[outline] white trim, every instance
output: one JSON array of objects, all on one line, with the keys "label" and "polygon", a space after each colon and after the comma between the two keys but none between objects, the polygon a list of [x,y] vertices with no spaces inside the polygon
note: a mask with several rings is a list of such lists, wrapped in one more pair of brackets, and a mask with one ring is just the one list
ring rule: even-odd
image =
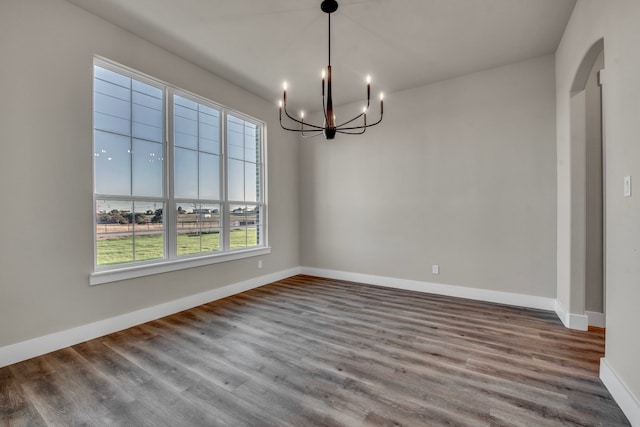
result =
[{"label": "white trim", "polygon": [[600,378],[601,380],[630,422],[632,426],[640,427],[640,401],[630,390],[608,363],[606,357],[600,358]]},{"label": "white trim", "polygon": [[3,347],[0,347],[0,367],[2,367],[102,336],[169,315],[203,304],[230,296],[299,274],[300,269],[296,267],[286,270],[269,274],[208,291],[110,318],[43,336]]},{"label": "white trim", "polygon": [[563,305],[557,300],[555,302],[555,311],[557,315],[566,327],[572,329],[584,331],[587,331],[589,323],[587,315],[582,315],[569,313]]},{"label": "white trim", "polygon": [[606,317],[604,313],[598,312],[589,311],[585,311],[585,315],[587,316],[588,320],[588,325],[591,326],[603,328],[607,327],[606,326]]},{"label": "white trim", "polygon": [[305,274],[323,277],[356,282],[379,286],[457,297],[489,302],[553,311],[555,307],[555,299],[551,298],[489,290],[460,286],[434,283],[403,279],[324,269],[305,267],[300,267],[301,274]]},{"label": "white trim", "polygon": [[89,275],[89,285],[95,285],[151,275],[159,274],[184,269],[230,261],[252,257],[266,255],[271,253],[271,247],[261,247],[229,252],[225,252],[209,256],[203,256],[158,262],[150,264],[140,265],[129,267],[122,267],[117,269],[94,272]]}]

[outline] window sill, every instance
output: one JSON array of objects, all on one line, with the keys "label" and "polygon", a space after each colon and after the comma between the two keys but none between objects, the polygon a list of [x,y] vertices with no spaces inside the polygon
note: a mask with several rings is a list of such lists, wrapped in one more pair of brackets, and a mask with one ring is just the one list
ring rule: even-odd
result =
[{"label": "window sill", "polygon": [[261,247],[201,257],[166,261],[159,263],[150,264],[93,272],[89,277],[89,285],[96,285],[152,275],[196,267],[214,264],[236,260],[264,255],[271,253],[271,247]]}]

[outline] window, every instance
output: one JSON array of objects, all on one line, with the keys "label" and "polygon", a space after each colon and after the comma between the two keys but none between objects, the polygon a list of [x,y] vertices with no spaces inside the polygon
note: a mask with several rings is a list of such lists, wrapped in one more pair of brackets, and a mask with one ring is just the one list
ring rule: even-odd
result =
[{"label": "window", "polygon": [[260,240],[259,228],[260,208],[259,200],[261,192],[259,184],[260,168],[260,129],[257,125],[228,114],[226,127],[227,133],[228,171],[228,183],[230,204],[228,212],[230,232],[230,248],[243,248],[257,245]]},{"label": "window", "polygon": [[177,255],[184,255],[220,251],[222,247],[220,238],[221,230],[221,178],[220,111],[178,95],[173,95],[174,151],[174,191],[176,202],[177,228]]},{"label": "window", "polygon": [[[93,116],[95,235],[95,269],[91,283],[110,282],[109,273],[126,270],[131,273],[116,275],[114,280],[267,253],[264,222],[264,123],[153,79],[96,58],[94,66],[94,105]],[[148,267],[163,266],[160,270]]]}]

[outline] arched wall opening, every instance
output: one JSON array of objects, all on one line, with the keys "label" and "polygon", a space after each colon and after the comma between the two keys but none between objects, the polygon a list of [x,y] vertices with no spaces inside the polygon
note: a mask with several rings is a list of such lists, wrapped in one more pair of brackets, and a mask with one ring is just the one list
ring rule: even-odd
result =
[{"label": "arched wall opening", "polygon": [[587,329],[588,325],[605,327],[604,303],[605,295],[605,237],[604,158],[603,124],[601,71],[604,67],[604,43],[602,38],[588,50],[576,72],[570,93],[571,165],[571,214],[570,301],[569,312],[578,320],[567,326],[578,329]]}]

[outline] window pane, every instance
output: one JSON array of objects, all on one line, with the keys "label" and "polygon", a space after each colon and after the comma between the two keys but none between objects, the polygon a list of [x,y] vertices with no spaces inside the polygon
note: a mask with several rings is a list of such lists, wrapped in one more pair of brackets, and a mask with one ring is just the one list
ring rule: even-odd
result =
[{"label": "window pane", "polygon": [[128,86],[124,87],[107,81],[102,80],[96,77],[94,80],[94,89],[95,93],[105,95],[105,96],[129,102],[131,98],[131,92]]},{"label": "window pane", "polygon": [[228,114],[227,119],[227,138],[228,156],[231,158],[243,160],[244,158],[244,121]]},{"label": "window pane", "polygon": [[129,135],[131,125],[130,121],[131,117],[131,109],[129,101],[116,98],[112,96],[103,94],[96,92],[94,96],[94,128],[127,135]]},{"label": "window pane", "polygon": [[125,135],[130,135],[131,129],[131,124],[130,120],[122,119],[96,112],[94,114],[94,128],[98,130],[102,130],[120,134]]},{"label": "window pane", "polygon": [[129,262],[133,262],[133,230],[132,225],[129,221],[133,206],[132,202],[122,201],[96,200],[96,239],[97,261],[97,266],[104,266]]},{"label": "window pane", "polygon": [[134,261],[140,261],[163,258],[164,256],[164,240],[163,209],[163,203],[159,202],[134,202],[134,214],[130,219],[133,224],[134,230]]},{"label": "window pane", "polygon": [[247,246],[247,228],[245,212],[246,208],[244,205],[231,205],[229,214],[230,240],[230,249],[235,249],[242,248]]},{"label": "window pane", "polygon": [[220,174],[220,163],[219,156],[211,154],[201,153],[199,155],[199,199],[220,200],[220,184],[219,180]]},{"label": "window pane", "polygon": [[186,204],[178,204],[177,209],[177,255],[187,255],[220,250],[220,205],[216,204],[209,204],[190,203]]},{"label": "window pane", "polygon": [[231,115],[227,115],[227,124],[228,130],[236,133],[243,134],[244,132],[244,121]]},{"label": "window pane", "polygon": [[[216,200],[221,198],[221,177],[219,131],[220,112],[215,109],[177,95],[174,96],[175,140],[176,147],[191,148],[197,157],[194,164],[193,154],[189,154],[188,166],[183,166],[183,159],[178,159],[178,155],[187,156],[176,151],[175,170],[175,176],[176,198],[183,198]],[[188,171],[183,168],[188,167]]]},{"label": "window pane", "polygon": [[94,133],[94,163],[95,185],[95,192],[99,194],[120,195],[131,195],[131,156],[130,137],[118,135],[95,130]]},{"label": "window pane", "polygon": [[198,195],[198,155],[197,151],[190,150],[179,148],[175,148],[174,169],[175,169],[174,178],[174,189],[176,198],[197,199]]},{"label": "window pane", "polygon": [[163,145],[160,143],[149,142],[140,140],[133,140],[133,195],[151,197],[162,197],[163,193]]},{"label": "window pane", "polygon": [[247,123],[245,130],[246,131],[245,138],[244,146],[245,150],[244,159],[248,162],[257,163],[259,146],[259,141],[257,137],[258,131],[256,125],[251,124]]},{"label": "window pane", "polygon": [[259,210],[258,206],[247,206],[246,215],[246,219],[247,229],[246,233],[247,241],[247,246],[256,246],[260,243],[259,240],[258,229],[259,231]]},{"label": "window pane", "polygon": [[200,103],[199,108],[200,113],[215,117],[215,118],[216,123],[219,119],[219,111],[215,109],[202,104],[201,105]]},{"label": "window pane", "polygon": [[201,111],[199,114],[199,135],[200,141],[199,149],[210,153],[219,154],[219,117],[218,112],[207,107],[201,105],[200,108],[203,109],[214,111],[215,115],[206,114]]},{"label": "window pane", "polygon": [[[175,145],[186,148],[197,149],[198,147],[198,121],[197,104],[180,97],[174,95],[174,131]],[[195,104],[191,107],[187,107],[183,105],[179,104],[179,102],[186,104]]]},{"label": "window pane", "polygon": [[257,157],[258,155],[255,147],[251,147],[249,148],[245,148],[245,156],[244,154],[245,161],[252,163],[257,163]]},{"label": "window pane", "polygon": [[220,113],[219,111],[201,104],[200,103],[199,108],[200,113],[199,118],[201,126],[200,129],[200,150],[216,154],[220,154]]},{"label": "window pane", "polygon": [[244,162],[238,160],[228,159],[228,197],[230,201],[244,201],[244,180],[245,176],[244,171]]},{"label": "window pane", "polygon": [[257,194],[258,176],[257,165],[252,163],[245,163],[245,201],[251,201],[255,202],[259,200],[257,200]]},{"label": "window pane", "polygon": [[199,108],[197,102],[195,102],[186,98],[182,97],[178,95],[174,95],[174,104],[179,105],[195,111]]},{"label": "window pane", "polygon": [[200,139],[199,137],[199,143],[200,149],[202,152],[206,152],[218,155],[220,150],[219,149],[219,145],[216,141],[201,137]]},{"label": "window pane", "polygon": [[220,229],[221,225],[220,220],[220,205],[216,204],[202,204],[201,207],[202,212],[201,217],[201,252],[211,252],[220,250]]},{"label": "window pane", "polygon": [[[134,132],[133,136],[139,138],[152,140],[156,142],[162,142],[162,111],[140,105],[134,104],[133,107]],[[138,129],[138,134],[134,133]]]},{"label": "window pane", "polygon": [[235,132],[230,129],[227,133],[227,137],[228,155],[231,158],[242,160],[244,159],[244,139],[242,133]]},{"label": "window pane", "polygon": [[257,205],[231,205],[229,215],[230,239],[230,249],[235,249],[259,245],[259,240],[258,230],[259,228],[259,210]]},{"label": "window pane", "polygon": [[132,113],[133,121],[133,136],[138,138],[151,140],[157,142],[162,142],[163,132],[163,121],[162,100],[160,99],[151,97],[145,94],[134,92],[133,97]]},{"label": "window pane", "polygon": [[[163,89],[153,86],[133,79],[132,85],[132,89],[137,92],[147,95],[150,97],[155,98],[161,100],[163,97]],[[160,105],[161,109],[161,103],[156,105]]]},{"label": "window pane", "polygon": [[232,116],[228,114],[227,119],[227,144],[229,156],[228,165],[228,192],[230,201],[239,201],[258,202],[261,196],[260,191],[260,130],[258,126],[254,124]]},{"label": "window pane", "polygon": [[131,127],[131,113],[130,109],[131,95],[131,79],[100,67],[95,67],[94,88],[94,128],[122,134],[129,135]]},{"label": "window pane", "polygon": [[200,252],[199,222],[199,204],[193,203],[177,204],[177,255],[181,256]]},{"label": "window pane", "polygon": [[98,66],[94,66],[94,74],[96,78],[121,86],[130,90],[131,86],[131,79],[118,73],[114,72]]}]

